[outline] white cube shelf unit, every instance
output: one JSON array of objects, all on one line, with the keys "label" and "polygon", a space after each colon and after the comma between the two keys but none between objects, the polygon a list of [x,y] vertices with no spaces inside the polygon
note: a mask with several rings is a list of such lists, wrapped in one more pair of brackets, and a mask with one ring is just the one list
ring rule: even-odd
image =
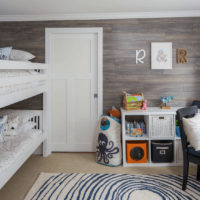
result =
[{"label": "white cube shelf unit", "polygon": [[[131,167],[136,166],[134,167],[147,166],[176,166],[182,164],[182,152],[181,139],[176,136],[176,129],[175,125],[176,119],[176,111],[180,108],[174,107],[167,110],[162,109],[158,107],[150,107],[146,110],[136,110],[128,111],[121,108],[122,130],[122,135],[123,157],[123,167]],[[158,163],[152,162],[151,157],[151,141],[160,141],[162,140],[168,140],[173,141],[173,162],[165,163]],[[131,141],[134,142],[142,141],[146,141],[148,146],[147,151],[147,163],[128,163],[126,153],[126,143]],[[144,119],[146,126],[146,132],[145,136],[141,137],[137,137],[129,136],[126,132],[126,120],[130,121],[136,119]]]}]

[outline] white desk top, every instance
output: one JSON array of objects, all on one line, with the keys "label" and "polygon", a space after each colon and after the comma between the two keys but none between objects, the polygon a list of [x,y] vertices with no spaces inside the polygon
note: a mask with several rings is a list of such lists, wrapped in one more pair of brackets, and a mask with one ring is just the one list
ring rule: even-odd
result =
[{"label": "white desk top", "polygon": [[182,107],[171,107],[171,109],[162,109],[159,107],[148,107],[147,110],[132,110],[128,111],[122,108],[121,107],[121,111],[122,115],[154,115],[171,114],[175,115],[177,110],[181,108]]}]

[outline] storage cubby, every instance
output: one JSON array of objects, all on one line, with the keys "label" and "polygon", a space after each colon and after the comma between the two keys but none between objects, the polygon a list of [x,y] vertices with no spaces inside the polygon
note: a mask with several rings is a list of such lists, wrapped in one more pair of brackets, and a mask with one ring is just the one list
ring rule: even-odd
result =
[{"label": "storage cubby", "polygon": [[[121,108],[122,126],[122,135],[123,157],[123,167],[134,166],[173,166],[181,164],[181,156],[182,150],[180,144],[180,139],[177,138],[175,132],[175,122],[176,110],[179,108],[172,108],[168,110],[163,110],[158,107],[150,107],[146,110],[136,110],[128,111]],[[147,157],[146,162],[142,162],[130,161],[130,151],[131,147],[127,147],[132,145],[137,147],[137,144],[141,144],[146,141],[147,151],[146,149]],[[170,151],[170,156],[165,160],[154,162],[155,160],[151,158],[156,156],[152,150],[152,143],[160,143],[165,145],[171,142]],[[135,136],[128,133],[127,128],[127,122],[141,121],[141,120],[145,122],[146,133],[141,136]],[[160,152],[164,154],[164,151]],[[128,151],[129,155],[126,155]],[[167,150],[165,146],[165,150]]]},{"label": "storage cubby", "polygon": [[148,141],[127,141],[126,144],[126,157],[127,163],[147,163],[148,161]]},{"label": "storage cubby", "polygon": [[172,163],[174,160],[174,141],[172,140],[152,140],[151,143],[151,161],[155,163]]},{"label": "storage cubby", "polygon": [[125,127],[126,137],[131,140],[132,138],[139,140],[148,139],[149,135],[148,126],[148,120],[146,116],[126,116],[125,119]]},{"label": "storage cubby", "polygon": [[174,116],[172,115],[166,114],[164,115],[162,114],[158,115],[151,115],[149,116],[150,124],[150,133],[152,138],[165,138],[174,137]]}]

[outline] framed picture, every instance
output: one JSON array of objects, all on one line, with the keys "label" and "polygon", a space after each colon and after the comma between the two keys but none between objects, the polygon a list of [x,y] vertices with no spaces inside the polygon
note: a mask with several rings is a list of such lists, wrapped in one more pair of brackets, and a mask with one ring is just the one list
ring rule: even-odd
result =
[{"label": "framed picture", "polygon": [[152,42],[151,45],[151,69],[172,69],[172,43],[170,42]]}]

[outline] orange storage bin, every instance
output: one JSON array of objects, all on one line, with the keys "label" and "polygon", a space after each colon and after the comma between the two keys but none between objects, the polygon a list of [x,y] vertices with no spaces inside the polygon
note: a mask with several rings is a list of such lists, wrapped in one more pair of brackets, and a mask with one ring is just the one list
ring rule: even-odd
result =
[{"label": "orange storage bin", "polygon": [[134,141],[131,142],[127,142],[126,145],[126,151],[127,163],[146,163],[147,161],[147,146],[148,146],[146,141],[142,141],[136,142],[138,141],[134,142],[136,141],[132,142]]}]

